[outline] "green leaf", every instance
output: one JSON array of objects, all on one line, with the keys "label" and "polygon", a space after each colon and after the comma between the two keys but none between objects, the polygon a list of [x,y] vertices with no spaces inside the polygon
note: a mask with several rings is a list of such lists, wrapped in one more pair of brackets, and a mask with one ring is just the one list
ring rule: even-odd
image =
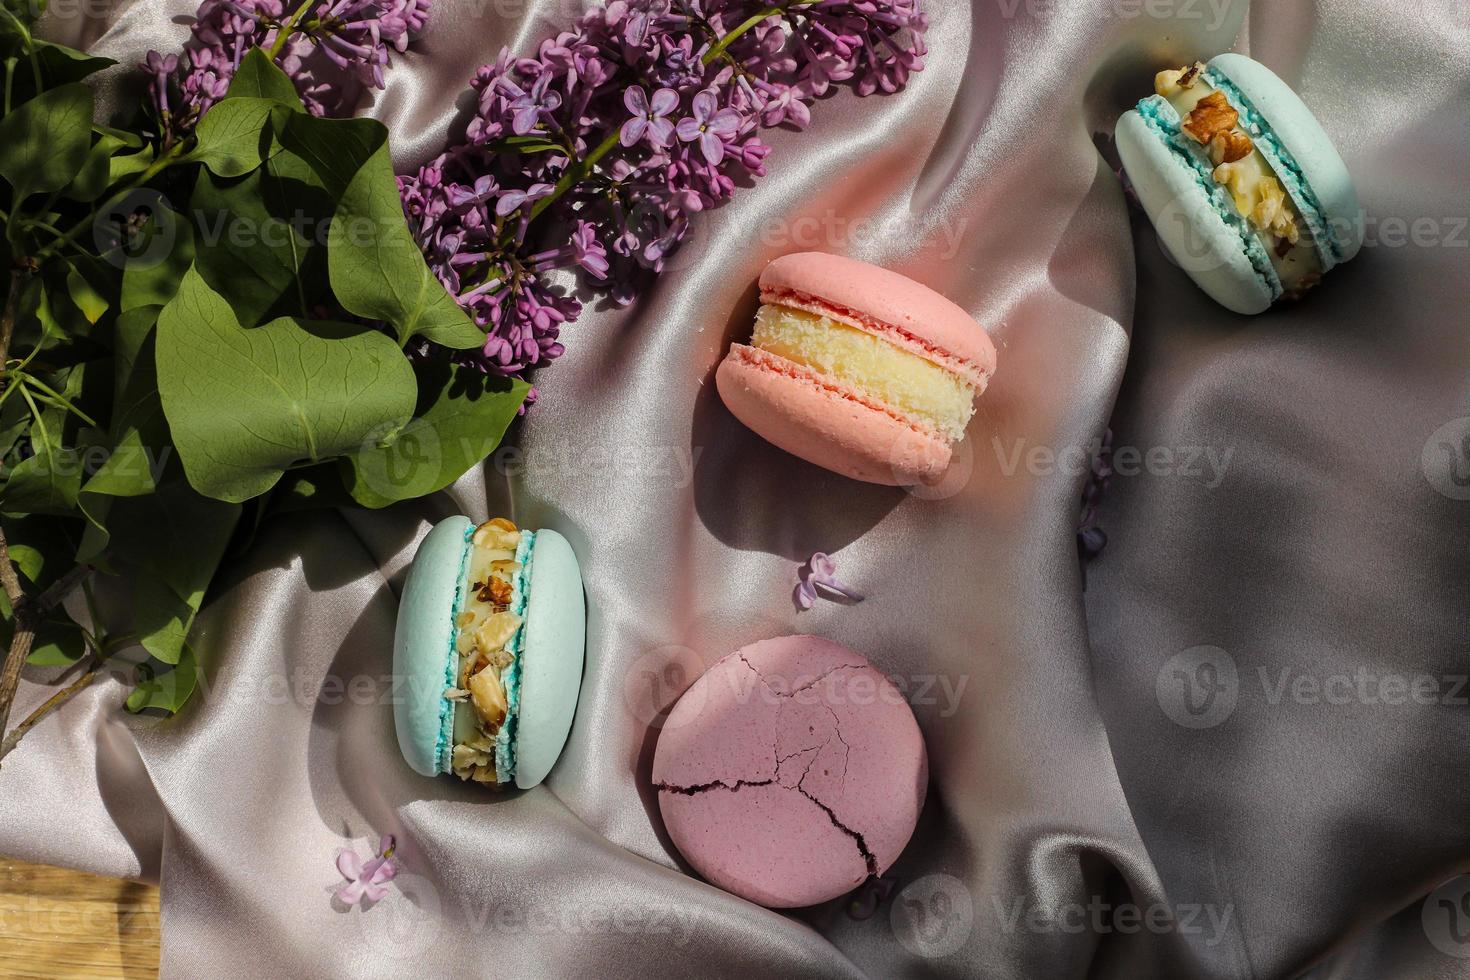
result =
[{"label": "green leaf", "polygon": [[82,337],[91,333],[93,324],[89,321],[71,297],[67,277],[69,268],[65,262],[55,261],[44,265],[38,279],[42,287],[38,306],[35,313],[44,335],[38,340],[44,349],[48,337],[53,336],[58,339]]},{"label": "green leaf", "polygon": [[256,48],[248,52],[235,73],[228,89],[226,98],[245,97],[262,98],[299,110],[303,107],[300,98],[291,80],[280,67],[275,64],[263,50]]},{"label": "green leaf", "polygon": [[45,92],[20,106],[0,120],[0,173],[13,187],[12,206],[17,207],[30,194],[51,192],[63,189],[82,168],[91,146],[93,92],[81,83],[71,83]]},{"label": "green leaf", "polygon": [[223,179],[201,170],[191,203],[200,228],[196,267],[207,283],[229,302],[243,326],[254,326],[273,314],[307,314],[310,296],[320,300],[328,296],[325,248],[317,244],[334,204],[309,166],[299,156],[284,150],[272,157],[262,169],[238,179]]},{"label": "green leaf", "polygon": [[78,492],[81,484],[82,464],[75,450],[65,448],[61,442],[67,414],[64,408],[44,408],[30,430],[33,455],[17,464],[11,471],[0,496],[0,510],[7,514],[36,514],[69,515],[75,513]]},{"label": "green leaf", "polygon": [[38,627],[26,663],[38,666],[61,666],[73,664],[86,653],[86,643],[80,626],[68,617],[62,615],[46,619]]},{"label": "green leaf", "polygon": [[94,124],[94,131],[100,134],[112,137],[131,149],[139,149],[145,146],[146,142],[143,136],[130,130],[122,129],[101,124]]},{"label": "green leaf", "polygon": [[471,349],[484,344],[484,332],[478,328],[432,273],[408,229],[394,177],[385,128],[377,121],[364,119],[331,120],[296,113],[287,118],[279,133],[282,144],[309,163],[329,193],[339,198],[328,235],[328,265],[332,289],[340,303],[353,314],[393,324],[401,345],[418,334],[453,349]]},{"label": "green leaf", "polygon": [[105,463],[82,486],[77,501],[89,524],[77,554],[78,561],[109,564],[100,557],[110,542],[111,497],[134,497],[156,492],[175,453],[157,390],[154,327],[160,307],[154,306],[133,309],[117,317],[116,383],[116,396],[112,413],[112,440]]},{"label": "green leaf", "polygon": [[[23,286],[18,309],[12,348],[18,350],[37,349],[46,353],[65,342],[68,329],[77,326],[66,314],[75,307],[68,301],[58,305],[65,308],[59,310],[53,307],[52,297],[42,276],[33,276]],[[10,400],[20,400],[19,393],[10,395]],[[75,319],[85,326],[78,310]],[[52,266],[46,271],[53,274],[56,267]]]},{"label": "green leaf", "polygon": [[[21,573],[29,582],[27,589],[38,593],[49,587],[75,566],[74,555],[79,524],[75,519],[38,515],[16,518],[6,518],[3,523],[11,557]],[[9,603],[0,601],[0,609],[9,616]]]},{"label": "green leaf", "polygon": [[[28,408],[22,399],[12,394],[0,407],[0,458],[8,456],[20,438],[29,428],[31,421]],[[3,465],[0,465],[0,475],[3,475]]]},{"label": "green leaf", "polygon": [[[80,81],[100,70],[116,63],[110,59],[89,55],[69,47],[38,39],[32,34],[30,44],[41,73],[41,90],[53,89],[68,83]],[[37,94],[34,76],[20,38],[8,21],[0,21],[0,51],[20,62],[12,78],[13,88],[9,104],[16,108]],[[23,16],[33,15],[42,4],[20,0],[11,0],[10,6],[24,11]]]},{"label": "green leaf", "polygon": [[495,451],[530,388],[526,382],[487,377],[483,373],[438,361],[420,368],[420,401],[415,417],[400,431],[376,445],[363,448],[344,461],[344,478],[356,502],[373,509],[440,490]]},{"label": "green leaf", "polygon": [[487,147],[490,151],[516,152],[524,154],[544,152],[566,152],[565,147],[541,137],[531,136],[518,136],[514,135],[492,141]]},{"label": "green leaf", "polygon": [[277,102],[267,98],[237,97],[223,100],[210,109],[196,129],[198,145],[191,158],[202,163],[219,177],[238,177],[257,169],[268,156],[272,142],[267,126]]},{"label": "green leaf", "polygon": [[252,329],[241,329],[229,305],[192,270],[185,278],[177,296],[163,309],[158,323],[157,371],[163,407],[188,480],[203,495],[236,503],[270,490],[286,469],[301,462],[318,462],[355,451],[378,434],[401,427],[413,412],[416,390],[412,368],[389,337],[363,326],[282,318]]},{"label": "green leaf", "polygon": [[[43,567],[44,558],[41,552],[31,546],[18,543],[7,547],[11,559],[17,567],[21,575],[32,580],[39,576]],[[6,605],[8,609],[8,596]]]},{"label": "green leaf", "polygon": [[149,709],[160,710],[173,714],[180,710],[192,695],[197,687],[200,671],[194,652],[186,647],[176,665],[163,669],[151,664],[140,665],[138,682],[126,701],[127,710],[136,714]]},{"label": "green leaf", "polygon": [[146,146],[140,150],[131,153],[115,155],[110,160],[106,186],[111,186],[142,173],[154,162],[155,154],[151,146]]},{"label": "green leaf", "polygon": [[46,82],[49,88],[78,81],[117,63],[113,59],[90,55],[72,48],[47,41],[36,39],[32,42]]},{"label": "green leaf", "polygon": [[[154,492],[162,481],[174,451],[169,439],[169,432],[157,390],[136,376],[129,382],[123,414],[114,421],[115,440],[105,462],[81,489],[82,494],[99,494],[117,497],[138,496]],[[147,369],[138,373],[153,378],[152,343],[150,338]]]},{"label": "green leaf", "polygon": [[81,169],[66,190],[66,198],[81,202],[95,201],[112,183],[111,172],[113,156],[126,147],[122,140],[100,132],[92,146]]},{"label": "green leaf", "polygon": [[108,553],[134,586],[131,605],[134,631],[152,656],[167,663],[177,663],[193,619],[214,576],[241,513],[240,505],[203,498],[183,484],[172,484],[150,495],[112,499],[108,521],[111,537]]},{"label": "green leaf", "polygon": [[123,268],[119,310],[125,311],[148,306],[162,306],[173,298],[184,275],[194,261],[195,251],[194,231],[189,222],[175,212],[160,206],[155,206],[135,248],[129,254],[117,249],[110,251],[105,258]]},{"label": "green leaf", "polygon": [[73,265],[67,269],[66,282],[69,295],[76,306],[91,324],[95,324],[108,309],[109,303]]}]

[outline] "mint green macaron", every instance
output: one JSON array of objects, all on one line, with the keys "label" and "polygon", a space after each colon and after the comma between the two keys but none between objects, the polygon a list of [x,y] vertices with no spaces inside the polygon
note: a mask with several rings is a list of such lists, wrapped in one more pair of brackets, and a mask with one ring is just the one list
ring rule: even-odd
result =
[{"label": "mint green macaron", "polygon": [[543,781],[559,757],[571,729],[581,684],[585,653],[586,611],[580,567],[569,542],[554,530],[522,531],[503,520],[477,526],[467,517],[452,517],[438,523],[421,542],[401,595],[394,645],[395,725],[400,748],[411,769],[427,776],[448,773],[496,787],[530,788]]},{"label": "mint green macaron", "polygon": [[1365,221],[1349,170],[1323,127],[1299,96],[1264,64],[1231,52],[1202,63],[1161,72],[1155,77],[1155,93],[1121,116],[1115,138],[1126,175],[1168,254],[1212,298],[1234,312],[1250,315],[1263,313],[1279,300],[1300,298],[1332,270],[1355,257],[1362,245]]}]

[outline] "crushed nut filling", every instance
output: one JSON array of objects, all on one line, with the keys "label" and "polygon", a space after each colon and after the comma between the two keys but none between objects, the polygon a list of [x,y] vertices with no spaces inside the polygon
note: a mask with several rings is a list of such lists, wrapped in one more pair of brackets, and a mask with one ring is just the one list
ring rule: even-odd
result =
[{"label": "crushed nut filling", "polygon": [[1202,144],[1209,144],[1216,135],[1232,132],[1238,124],[1239,114],[1229,103],[1224,93],[1217,90],[1202,99],[1183,121],[1182,127],[1193,139]]},{"label": "crushed nut filling", "polygon": [[521,617],[509,609],[521,565],[514,560],[522,533],[509,521],[499,517],[477,527],[472,536],[465,607],[456,619],[456,650],[459,660],[455,686],[446,689],[444,697],[456,703],[455,740],[451,754],[451,769],[459,778],[492,785],[497,783],[494,746],[496,737],[509,712],[503,672],[515,659],[507,647],[522,625]]},{"label": "crushed nut filling", "polygon": [[1285,262],[1302,237],[1297,214],[1280,181],[1270,172],[1268,163],[1259,155],[1252,139],[1240,126],[1239,112],[1231,105],[1225,93],[1205,83],[1200,76],[1206,66],[1197,62],[1193,67],[1167,70],[1156,75],[1155,88],[1159,95],[1170,100],[1181,113],[1181,129],[1193,140],[1205,146],[1214,168],[1212,177],[1229,191],[1237,209],[1254,227],[1271,239],[1270,245],[1278,260]]}]

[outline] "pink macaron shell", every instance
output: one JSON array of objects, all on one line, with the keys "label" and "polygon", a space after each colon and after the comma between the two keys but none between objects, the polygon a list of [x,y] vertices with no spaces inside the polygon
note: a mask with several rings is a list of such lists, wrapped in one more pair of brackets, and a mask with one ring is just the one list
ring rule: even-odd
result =
[{"label": "pink macaron shell", "polygon": [[692,867],[711,883],[770,908],[811,906],[848,893],[871,874],[886,872],[908,842],[922,806],[927,782],[927,762],[921,732],[897,689],[861,656],[821,637],[790,636],[756,643],[716,663],[686,692],[666,720],[655,751],[653,777],[668,835]]},{"label": "pink macaron shell", "polygon": [[983,380],[995,372],[997,357],[995,346],[986,332],[968,312],[934,290],[887,269],[842,256],[816,252],[787,254],[771,262],[759,278],[762,295],[787,291],[819,298],[837,307],[849,310],[897,329],[901,333],[967,362]]},{"label": "pink macaron shell", "polygon": [[834,825],[818,805],[780,786],[746,786],[730,794],[728,802],[708,793],[689,795],[660,793],[660,810],[673,842],[704,879],[724,890],[768,908],[797,908],[819,904],[855,889],[868,877],[868,866],[850,838]]},{"label": "pink macaron shell", "polygon": [[811,463],[860,481],[893,486],[910,486],[939,481],[952,458],[952,448],[945,439],[905,421],[865,397],[787,359],[747,345],[734,344],[716,372],[716,386],[725,405],[746,426],[776,446]]}]

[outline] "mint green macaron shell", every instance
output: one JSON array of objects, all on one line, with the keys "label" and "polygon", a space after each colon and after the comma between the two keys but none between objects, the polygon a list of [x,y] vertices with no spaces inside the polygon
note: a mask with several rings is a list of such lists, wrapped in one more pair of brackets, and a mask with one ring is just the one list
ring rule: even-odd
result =
[{"label": "mint green macaron shell", "polygon": [[411,768],[427,777],[449,771],[452,746],[453,704],[443,696],[446,689],[454,685],[456,664],[454,615],[460,606],[469,552],[469,537],[475,526],[467,517],[457,516],[441,521],[432,529],[419,546],[401,596],[394,643],[395,727],[400,749]]},{"label": "mint green macaron shell", "polygon": [[519,667],[519,712],[515,725],[515,782],[519,788],[531,788],[544,780],[561,753],[572,726],[583,674],[586,639],[586,605],[579,563],[568,541],[554,530],[539,530],[530,556],[528,601],[522,635],[523,653]]}]

